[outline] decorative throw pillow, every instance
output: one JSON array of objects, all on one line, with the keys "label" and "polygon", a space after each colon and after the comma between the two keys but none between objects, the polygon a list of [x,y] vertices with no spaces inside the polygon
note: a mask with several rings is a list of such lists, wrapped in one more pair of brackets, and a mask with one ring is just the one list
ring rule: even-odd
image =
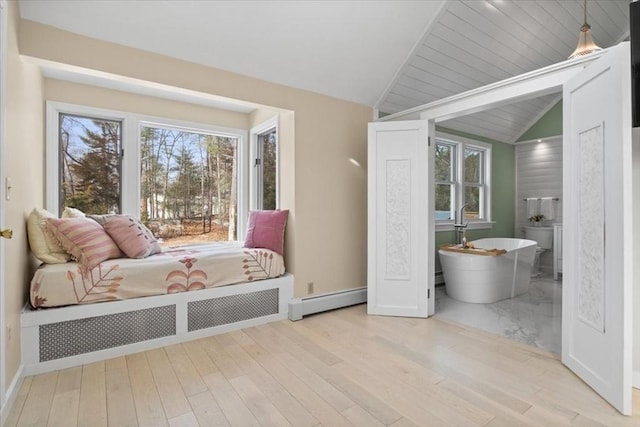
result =
[{"label": "decorative throw pillow", "polygon": [[107,222],[108,219],[112,217],[118,215],[116,214],[108,214],[98,215],[90,214],[92,215],[87,215],[85,216],[94,220],[104,227]]},{"label": "decorative throw pillow", "polygon": [[116,244],[100,225],[96,222],[88,218],[81,217],[79,218],[63,218],[59,219],[53,218],[49,219],[47,223],[47,227],[58,240],[65,250],[88,269],[92,269],[100,263],[108,259],[117,258],[122,257],[122,253]]},{"label": "decorative throw pillow", "polygon": [[152,254],[161,252],[161,248],[157,240],[151,231],[138,220],[128,215],[112,215],[105,218],[104,229],[126,255],[131,258],[144,258]]},{"label": "decorative throw pillow", "polygon": [[284,236],[286,221],[288,216],[289,210],[272,210],[270,211],[251,211],[249,215],[249,222],[244,247],[251,248],[264,248],[272,250],[278,254],[283,255],[284,247]]},{"label": "decorative throw pillow", "polygon": [[78,209],[70,207],[65,207],[62,213],[62,218],[80,218],[85,217],[85,213]]},{"label": "decorative throw pillow", "polygon": [[65,263],[69,261],[70,256],[65,250],[54,236],[47,230],[47,220],[51,218],[56,218],[55,215],[43,209],[33,209],[27,220],[27,227],[29,244],[34,255],[40,260],[45,263]]}]

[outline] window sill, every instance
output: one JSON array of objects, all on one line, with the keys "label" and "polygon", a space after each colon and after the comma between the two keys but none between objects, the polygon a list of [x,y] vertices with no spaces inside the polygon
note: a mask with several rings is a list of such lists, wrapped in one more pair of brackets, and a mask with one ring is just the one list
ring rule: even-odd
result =
[{"label": "window sill", "polygon": [[[467,223],[466,230],[491,229],[493,228],[494,221],[479,221],[477,222],[471,222]],[[454,231],[455,229],[453,223],[436,223],[435,228],[435,232],[446,231]]]}]

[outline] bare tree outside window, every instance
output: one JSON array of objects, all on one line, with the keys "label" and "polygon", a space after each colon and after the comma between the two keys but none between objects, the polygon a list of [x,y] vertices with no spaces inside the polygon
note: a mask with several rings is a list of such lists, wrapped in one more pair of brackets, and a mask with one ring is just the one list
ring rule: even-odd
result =
[{"label": "bare tree outside window", "polygon": [[[488,209],[490,193],[488,193],[488,187],[490,147],[477,142],[475,144],[459,142],[452,140],[436,140],[434,153],[435,201],[435,220],[444,223],[450,221],[488,221],[490,213]],[[457,218],[456,214],[465,204],[464,218]]]},{"label": "bare tree outside window", "polygon": [[483,191],[483,173],[482,169],[484,152],[481,150],[465,147],[464,170],[464,178],[465,184],[464,188],[465,196],[465,203],[469,205],[465,212],[465,219],[476,219],[480,217],[481,205],[483,198],[482,189]]},{"label": "bare tree outside window", "polygon": [[107,120],[68,114],[59,114],[60,171],[59,175],[60,207],[61,212],[64,207],[73,207],[79,209],[88,214],[120,213],[121,207],[121,145],[122,125],[120,121]]},{"label": "bare tree outside window", "polygon": [[450,220],[454,218],[455,204],[455,176],[456,172],[455,163],[455,158],[456,148],[453,144],[437,143],[435,147],[435,178],[436,182],[435,191],[435,200],[436,220]]},{"label": "bare tree outside window", "polygon": [[277,208],[276,195],[277,151],[277,137],[276,130],[272,129],[267,133],[259,135],[259,141],[261,153],[262,179],[262,209],[267,210],[273,210]]},{"label": "bare tree outside window", "polygon": [[143,126],[140,133],[141,171],[141,195],[140,204],[141,218],[157,236],[161,237],[166,245],[197,241],[224,241],[237,239],[237,138],[161,127]]}]

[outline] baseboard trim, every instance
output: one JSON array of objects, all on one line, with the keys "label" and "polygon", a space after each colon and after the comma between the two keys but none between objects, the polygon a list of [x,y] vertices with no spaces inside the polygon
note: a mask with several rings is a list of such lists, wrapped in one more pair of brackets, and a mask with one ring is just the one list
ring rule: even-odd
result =
[{"label": "baseboard trim", "polygon": [[633,372],[632,381],[632,387],[640,390],[640,371],[635,371]]},{"label": "baseboard trim", "polygon": [[0,425],[4,425],[10,412],[13,405],[16,399],[21,386],[24,379],[24,365],[20,365],[20,366],[9,387],[6,394],[6,399],[4,403],[0,409]]},{"label": "baseboard trim", "polygon": [[334,293],[298,299],[293,299],[289,304],[289,308],[288,315],[290,320],[294,321],[302,319],[306,315],[322,312],[335,309],[363,303],[367,301],[367,287],[362,287]]}]

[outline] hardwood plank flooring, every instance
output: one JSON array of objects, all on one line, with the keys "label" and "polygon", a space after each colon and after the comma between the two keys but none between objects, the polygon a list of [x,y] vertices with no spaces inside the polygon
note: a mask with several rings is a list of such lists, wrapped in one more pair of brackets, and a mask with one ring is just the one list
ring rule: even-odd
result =
[{"label": "hardwood plank flooring", "polygon": [[63,426],[86,425],[131,426],[255,426],[259,427],[438,426],[513,426],[546,427],[577,426],[640,427],[640,390],[634,390],[634,416],[623,417],[559,362],[555,355],[481,331],[437,318],[415,319],[367,316],[365,304],[311,316],[297,322],[282,321],[60,371],[25,378],[5,426]]}]

